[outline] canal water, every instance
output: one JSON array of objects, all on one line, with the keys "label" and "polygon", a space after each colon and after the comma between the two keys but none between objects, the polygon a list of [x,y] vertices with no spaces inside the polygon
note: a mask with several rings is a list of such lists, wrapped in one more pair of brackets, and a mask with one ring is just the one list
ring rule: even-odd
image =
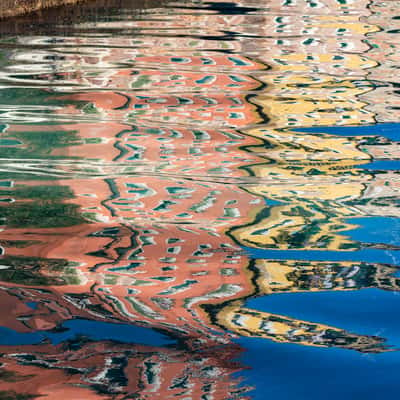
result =
[{"label": "canal water", "polygon": [[145,1],[101,0],[0,23],[0,399],[98,400],[149,399],[212,400],[254,399],[315,400],[325,399],[368,400],[395,398],[399,391],[400,341],[400,219],[400,164],[399,0],[230,0]]}]

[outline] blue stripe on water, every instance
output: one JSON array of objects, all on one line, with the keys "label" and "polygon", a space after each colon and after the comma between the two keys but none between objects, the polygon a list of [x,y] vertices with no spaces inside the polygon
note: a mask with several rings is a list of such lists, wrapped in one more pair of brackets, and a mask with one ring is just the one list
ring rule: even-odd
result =
[{"label": "blue stripe on water", "polygon": [[349,223],[358,225],[357,228],[344,232],[345,235],[351,237],[351,239],[361,242],[374,243],[382,243],[391,245],[400,246],[400,219],[395,217],[384,217],[373,216],[369,217],[351,218],[345,221]]},{"label": "blue stripe on water", "polygon": [[353,251],[337,251],[303,250],[286,250],[264,249],[245,247],[243,247],[244,251],[252,258],[257,259],[286,260],[298,260],[321,261],[353,261],[358,262],[387,263],[400,265],[400,251],[395,250],[377,249],[364,249]]},{"label": "blue stripe on water", "polygon": [[25,333],[21,333],[5,327],[0,327],[0,345],[21,345],[36,344],[41,342],[46,339],[50,340],[54,344],[58,344],[64,341],[80,336],[84,336],[94,340],[113,340],[118,342],[140,344],[155,346],[163,346],[173,343],[171,339],[154,330],[129,324],[125,324],[111,323],[81,319],[74,319],[65,322],[62,326],[63,329],[56,332],[48,331],[40,331]]},{"label": "blue stripe on water", "polygon": [[400,160],[377,160],[370,163],[359,165],[356,167],[361,168],[362,168],[370,170],[382,170],[380,171],[387,170],[393,170],[395,171],[400,170]]},{"label": "blue stripe on water", "polygon": [[354,136],[374,135],[383,136],[389,139],[396,141],[400,140],[400,123],[381,123],[383,124],[367,125],[343,126],[317,126],[301,128],[295,128],[291,130],[298,132],[313,133],[324,133],[333,135]]}]

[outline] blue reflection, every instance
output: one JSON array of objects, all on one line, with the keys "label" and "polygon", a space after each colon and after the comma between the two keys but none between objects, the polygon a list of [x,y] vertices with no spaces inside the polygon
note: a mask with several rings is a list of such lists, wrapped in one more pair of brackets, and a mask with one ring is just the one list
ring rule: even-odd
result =
[{"label": "blue reflection", "polygon": [[383,136],[389,139],[397,141],[400,140],[400,123],[381,123],[383,124],[369,125],[339,126],[330,126],[326,127],[322,126],[316,126],[304,128],[298,128],[292,129],[298,132],[323,133],[335,135],[352,136],[375,135]]},{"label": "blue reflection", "polygon": [[172,340],[164,335],[154,330],[133,325],[102,322],[82,319],[74,319],[66,322],[62,325],[62,329],[57,332],[48,331],[27,333],[20,333],[5,327],[0,327],[0,345],[19,345],[36,344],[48,339],[54,344],[58,344],[62,342],[73,338],[77,336],[84,336],[94,340],[112,340],[124,343],[136,343],[155,346],[163,346],[172,343]]},{"label": "blue reflection", "polygon": [[372,170],[379,170],[383,171],[388,170],[392,170],[397,171],[395,170],[400,170],[400,161],[398,160],[377,160],[379,161],[374,161],[370,163],[360,165],[357,167]]},{"label": "blue reflection", "polygon": [[247,384],[256,386],[257,390],[251,392],[251,400],[263,400],[267,398],[278,398],[284,400],[362,400],[375,400],[381,398],[396,398],[399,389],[398,376],[398,369],[400,362],[397,352],[389,352],[384,354],[370,355],[334,348],[328,349],[270,342],[255,338],[241,338],[236,341],[246,349],[239,360],[251,368],[240,373],[240,377],[245,378]]},{"label": "blue reflection", "polygon": [[361,242],[374,243],[382,243],[399,246],[400,244],[400,219],[395,217],[363,217],[361,218],[352,218],[347,220],[348,223],[360,225],[355,229],[346,231],[346,235],[350,236],[353,239]]},{"label": "blue reflection", "polygon": [[275,250],[244,247],[244,251],[251,257],[257,259],[286,260],[297,260],[320,261],[355,261],[366,262],[400,264],[400,251],[395,250],[365,249],[354,251],[331,251],[309,250]]},{"label": "blue reflection", "polygon": [[[330,399],[378,399],[383,392],[387,396],[394,395],[398,388],[398,368],[400,364],[398,351],[369,355],[335,348],[326,349],[288,344],[278,344],[258,339],[241,338],[237,341],[247,349],[241,358],[242,362],[251,366],[251,369],[242,373],[248,380],[248,384],[257,383],[257,391],[252,394],[254,399],[264,399],[263,395],[278,396],[283,399],[305,399],[309,400]],[[367,289],[353,291],[283,294],[252,299],[247,302],[247,306],[256,309],[309,321],[316,321],[330,325],[340,326],[349,331],[386,337],[391,345],[398,347],[400,343],[400,319],[396,317],[400,306],[400,297],[397,293],[382,291],[375,289]]]}]

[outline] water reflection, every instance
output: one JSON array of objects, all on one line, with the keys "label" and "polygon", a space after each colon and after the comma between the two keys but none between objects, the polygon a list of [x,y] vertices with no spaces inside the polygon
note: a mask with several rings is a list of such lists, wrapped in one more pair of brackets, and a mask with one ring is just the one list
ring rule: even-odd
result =
[{"label": "water reflection", "polygon": [[226,346],[221,349],[210,349],[206,351],[193,353],[174,347],[164,347],[137,345],[126,345],[105,341],[93,342],[83,338],[68,341],[56,346],[45,344],[34,346],[24,346],[23,354],[20,347],[6,348],[10,352],[1,358],[8,366],[2,371],[2,394],[13,399],[15,386],[23,380],[25,388],[22,392],[28,393],[25,398],[34,398],[37,393],[43,396],[71,396],[75,398],[102,399],[113,398],[117,399],[134,398],[164,398],[166,393],[169,397],[186,398],[198,398],[212,396],[219,398],[247,399],[246,393],[251,388],[239,386],[240,380],[231,376],[240,370],[240,366],[230,360],[241,351],[236,345]]},{"label": "water reflection", "polygon": [[[397,87],[387,70],[397,66],[396,42],[388,37],[392,8],[378,15],[379,4],[340,1],[272,2],[262,6],[256,1],[171,3],[167,6],[137,13],[124,7],[118,16],[108,8],[85,18],[80,15],[75,25],[52,27],[40,24],[32,34],[21,32],[22,26],[7,24],[2,28],[19,32],[2,37],[0,81],[0,203],[1,233],[0,299],[9,312],[1,318],[1,326],[18,336],[1,342],[2,364],[0,391],[10,398],[58,397],[61,392],[76,398],[142,398],[245,399],[251,387],[237,378],[246,367],[236,360],[244,349],[234,341],[239,337],[261,338],[281,343],[353,350],[364,353],[387,353],[393,346],[379,333],[372,333],[247,307],[249,299],[289,292],[295,302],[297,293],[358,291],[371,288],[397,292],[400,287],[397,263],[398,239],[351,234],[366,217],[398,217],[398,171],[369,168],[377,160],[398,159],[398,143],[373,123],[395,121]],[[143,344],[135,332],[128,342],[108,333],[101,338],[67,325],[76,321],[113,325],[113,333],[127,325],[157,330],[176,342]],[[382,252],[391,262],[361,259],[359,253],[368,249]],[[66,330],[72,332],[68,338],[53,339]],[[351,133],[340,131],[339,125],[353,126]],[[310,251],[318,251],[320,262],[309,257]],[[298,259],[291,259],[286,251],[297,250]],[[385,103],[375,100],[383,92]],[[23,389],[16,383],[22,380],[27,383]]]}]

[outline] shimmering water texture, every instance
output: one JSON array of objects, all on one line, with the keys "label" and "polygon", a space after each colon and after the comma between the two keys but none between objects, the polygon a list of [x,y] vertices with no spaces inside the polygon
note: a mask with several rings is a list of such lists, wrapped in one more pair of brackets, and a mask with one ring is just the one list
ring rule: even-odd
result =
[{"label": "shimmering water texture", "polygon": [[399,143],[399,1],[359,0],[244,0],[239,2],[194,0],[162,4],[106,2],[46,13],[40,16],[1,23],[0,54],[0,246],[0,399],[117,399],[173,399],[188,400],[279,399],[296,400],[397,398],[399,392],[400,298]]}]

